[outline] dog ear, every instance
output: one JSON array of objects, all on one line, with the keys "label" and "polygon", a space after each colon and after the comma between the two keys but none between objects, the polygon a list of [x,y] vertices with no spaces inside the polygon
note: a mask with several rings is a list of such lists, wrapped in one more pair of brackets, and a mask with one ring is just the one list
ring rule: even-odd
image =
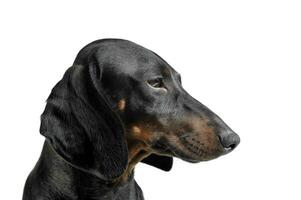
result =
[{"label": "dog ear", "polygon": [[68,163],[77,168],[97,176],[104,180],[111,180],[120,176],[127,166],[128,155],[123,125],[117,113],[113,111],[103,91],[101,84],[101,78],[102,68],[98,64],[94,58],[86,65],[75,65],[69,68],[62,79],[53,89],[47,101],[46,107],[41,117],[41,126],[40,131],[50,142],[55,151],[67,161]]},{"label": "dog ear", "polygon": [[172,167],[173,163],[173,159],[172,157],[162,156],[154,154],[151,154],[151,155],[145,158],[140,162],[142,162],[146,164],[150,165],[165,171],[170,171]]}]

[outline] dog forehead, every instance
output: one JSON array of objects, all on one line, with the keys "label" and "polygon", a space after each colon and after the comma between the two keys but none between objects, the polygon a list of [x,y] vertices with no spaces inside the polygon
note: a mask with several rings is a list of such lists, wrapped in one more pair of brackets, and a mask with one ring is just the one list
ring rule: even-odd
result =
[{"label": "dog forehead", "polygon": [[117,72],[126,74],[133,75],[137,73],[143,73],[149,71],[160,71],[162,67],[164,62],[162,59],[151,51],[141,46],[131,42],[127,41],[111,41],[104,44],[100,46],[96,52],[96,56],[99,62],[99,63],[103,63],[107,64],[111,67]]}]

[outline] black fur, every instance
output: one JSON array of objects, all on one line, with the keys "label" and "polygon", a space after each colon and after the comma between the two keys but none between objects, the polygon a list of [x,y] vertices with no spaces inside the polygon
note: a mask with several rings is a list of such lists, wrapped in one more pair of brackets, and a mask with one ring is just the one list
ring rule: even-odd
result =
[{"label": "black fur", "polygon": [[[171,169],[173,161],[171,156],[176,156],[190,162],[212,159],[232,150],[239,142],[239,137],[217,117],[214,113],[191,97],[181,86],[179,74],[155,53],[129,41],[114,39],[94,41],[82,49],[77,56],[72,66],[66,72],[61,80],[56,84],[47,100],[46,106],[41,118],[40,133],[46,138],[42,152],[39,160],[27,179],[24,190],[23,200],[38,200],[42,199],[61,200],[127,200],[143,200],[142,192],[131,173],[126,182],[116,182],[128,166],[127,128],[136,123],[141,122],[153,127],[153,134],[158,134],[149,145],[153,154],[141,161],[166,171]],[[194,130],[196,126],[189,121],[192,117],[197,120],[208,119],[208,130],[213,130],[210,140],[215,146],[208,147],[199,141],[197,135],[201,130]],[[166,76],[166,86],[170,92],[163,96],[145,82],[157,74]],[[174,137],[180,138],[187,135],[186,144],[174,142],[168,138],[169,134],[163,135],[158,133],[173,131]],[[117,103],[121,98],[126,98],[126,109],[122,112],[117,109]],[[225,149],[219,141],[218,137],[229,146]],[[192,143],[197,141],[200,147],[195,147]],[[180,144],[181,148],[175,145]]]}]

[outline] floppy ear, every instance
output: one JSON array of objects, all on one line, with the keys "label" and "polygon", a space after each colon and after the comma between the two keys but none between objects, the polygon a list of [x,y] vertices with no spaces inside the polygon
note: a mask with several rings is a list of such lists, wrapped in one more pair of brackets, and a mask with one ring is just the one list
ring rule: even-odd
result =
[{"label": "floppy ear", "polygon": [[170,171],[172,167],[173,163],[173,159],[172,157],[162,156],[154,154],[151,154],[151,155],[147,157],[140,162],[142,162],[146,164],[150,165],[165,171]]},{"label": "floppy ear", "polygon": [[126,168],[128,155],[124,132],[124,127],[119,117],[111,108],[105,96],[102,91],[101,80],[100,82],[102,69],[95,60],[90,60],[87,65],[75,65],[69,68],[62,79],[53,89],[47,101],[46,107],[41,117],[41,126],[40,131],[50,142],[55,151],[74,167],[95,175],[104,180],[111,180],[120,176]]}]

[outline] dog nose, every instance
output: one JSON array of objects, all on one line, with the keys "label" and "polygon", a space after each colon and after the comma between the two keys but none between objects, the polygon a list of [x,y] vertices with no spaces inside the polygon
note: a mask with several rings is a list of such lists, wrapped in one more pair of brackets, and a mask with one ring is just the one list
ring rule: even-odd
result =
[{"label": "dog nose", "polygon": [[236,133],[232,132],[230,133],[219,135],[219,138],[222,145],[227,151],[230,150],[228,151],[232,150],[237,147],[240,142],[240,138]]}]

